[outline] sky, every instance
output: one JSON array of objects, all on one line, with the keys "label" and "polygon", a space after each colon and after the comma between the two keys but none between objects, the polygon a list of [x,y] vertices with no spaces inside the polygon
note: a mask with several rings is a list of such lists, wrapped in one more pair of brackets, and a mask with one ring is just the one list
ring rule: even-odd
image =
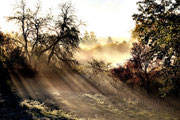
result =
[{"label": "sky", "polygon": [[[137,8],[136,4],[137,0],[71,0],[76,10],[76,14],[79,19],[86,23],[86,26],[82,27],[81,29],[82,33],[86,30],[90,32],[91,31],[95,32],[96,36],[101,37],[106,37],[110,36],[116,38],[125,38],[129,39],[131,30],[134,28],[135,24],[136,23],[132,20],[132,16],[134,12],[135,13]],[[0,15],[0,29],[6,32],[11,32],[9,31],[17,30],[17,26],[14,26],[14,23],[12,23],[6,22],[5,16],[13,15],[13,9],[15,5],[18,0],[3,0],[2,2],[1,0]],[[60,4],[62,0],[41,0],[42,6],[42,10],[45,14],[49,8],[51,8],[53,12],[57,12],[57,7],[59,2]],[[28,5],[31,6],[35,5],[36,1],[37,0],[27,0]],[[66,1],[68,0],[64,0],[62,1]]]}]

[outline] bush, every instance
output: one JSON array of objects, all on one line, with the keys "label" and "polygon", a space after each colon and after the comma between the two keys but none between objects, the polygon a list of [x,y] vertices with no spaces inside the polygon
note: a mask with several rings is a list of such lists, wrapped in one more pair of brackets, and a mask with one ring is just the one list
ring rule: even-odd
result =
[{"label": "bush", "polygon": [[6,71],[6,74],[1,74],[1,76],[5,76],[3,75],[9,76],[9,74],[14,74],[14,75],[18,73],[19,74],[23,76],[34,76],[35,74],[35,72],[28,63],[26,58],[23,53],[21,48],[15,46],[13,42],[13,40],[10,35],[6,34],[3,34],[1,31],[0,33],[0,63],[1,61],[0,65],[1,73],[3,73],[3,71]]}]

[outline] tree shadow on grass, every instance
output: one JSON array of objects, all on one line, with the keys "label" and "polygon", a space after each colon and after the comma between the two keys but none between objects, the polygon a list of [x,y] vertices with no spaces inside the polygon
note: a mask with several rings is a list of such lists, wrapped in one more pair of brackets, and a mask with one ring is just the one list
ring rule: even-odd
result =
[{"label": "tree shadow on grass", "polygon": [[21,100],[21,98],[19,97],[14,93],[9,85],[9,82],[10,78],[8,70],[4,67],[2,62],[0,60],[0,119],[3,120],[18,120],[23,119],[28,120],[32,120],[32,117],[26,113],[26,108],[24,108],[19,104]]},{"label": "tree shadow on grass", "polygon": [[[7,69],[3,64],[1,60],[0,63],[0,120],[23,120],[44,119],[63,120],[68,120],[69,118],[64,117],[66,116],[61,116],[61,113],[59,116],[55,115],[47,114],[43,114],[44,111],[38,108],[34,107],[34,105],[35,107],[37,102],[39,106],[40,104],[41,105],[43,101],[39,102],[40,101],[35,101],[35,104],[35,105],[31,103],[34,103],[34,102],[33,98],[29,95],[28,96],[28,92],[25,87],[23,83],[23,81],[17,71],[12,68],[8,66],[9,69]],[[29,107],[26,105],[25,105],[21,103],[25,100],[22,97],[18,96],[18,94],[15,86],[13,87],[14,83],[13,85],[12,79],[14,79],[19,83],[22,88],[22,86],[24,87],[23,92],[27,94],[26,99],[26,100],[30,101],[29,105],[33,106],[33,107]],[[30,77],[32,77],[33,80],[32,74],[30,71],[26,71],[26,73],[21,73],[24,75],[27,73],[28,74],[30,73]],[[47,98],[49,96],[45,95],[43,95]],[[25,77],[29,76],[29,75],[28,75]],[[15,89],[15,90],[13,89],[14,87]],[[47,106],[42,106],[45,107]],[[13,75],[13,78],[12,77]]]}]

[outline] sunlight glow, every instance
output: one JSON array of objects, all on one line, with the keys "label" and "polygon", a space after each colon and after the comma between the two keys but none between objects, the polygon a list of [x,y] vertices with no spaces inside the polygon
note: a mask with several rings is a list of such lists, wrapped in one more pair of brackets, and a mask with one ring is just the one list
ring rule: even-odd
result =
[{"label": "sunlight glow", "polygon": [[[132,19],[132,14],[136,12],[136,1],[134,0],[105,0],[72,0],[72,2],[76,10],[76,14],[78,17],[80,19],[86,23],[86,27],[81,28],[82,34],[85,30],[90,31],[94,31],[97,36],[100,37],[106,37],[110,36],[118,38],[122,37],[130,39],[130,32],[131,30],[134,26],[134,22]],[[10,22],[6,22],[5,16],[13,15],[13,11],[14,5],[20,0],[13,0],[15,1],[9,0],[4,0],[6,1],[1,1],[0,14],[0,26],[1,30],[9,32],[12,31],[16,31],[18,30],[16,26],[14,26],[14,23]],[[49,0],[43,1],[41,0],[42,6],[42,10],[45,14],[50,7],[54,13],[57,13],[57,4],[61,2],[62,1],[56,0]],[[36,4],[36,0],[27,0],[27,2],[28,6],[32,7]],[[68,0],[63,0],[66,1]]]}]

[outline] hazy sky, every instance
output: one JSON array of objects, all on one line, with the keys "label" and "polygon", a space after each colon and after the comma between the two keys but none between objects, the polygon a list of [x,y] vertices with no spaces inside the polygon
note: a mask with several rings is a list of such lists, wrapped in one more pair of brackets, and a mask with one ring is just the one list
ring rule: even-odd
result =
[{"label": "hazy sky", "polygon": [[[136,12],[136,4],[137,0],[71,0],[74,5],[76,9],[76,14],[78,18],[85,22],[88,25],[83,30],[94,31],[97,36],[100,37],[105,37],[110,36],[118,38],[129,38],[130,36],[130,31],[134,26],[134,22],[132,19],[132,14]],[[2,2],[1,0],[0,15],[0,27],[1,29],[6,31],[10,31],[13,29],[15,29],[13,23],[9,23],[7,24],[5,18],[4,20],[4,16],[12,15],[13,13],[13,5],[19,0],[3,0]],[[58,2],[59,4],[62,0],[41,0],[43,8],[42,11],[47,12],[45,9],[52,8],[55,13],[57,10]],[[35,5],[35,0],[26,0],[28,1],[28,5],[32,6]]]}]

